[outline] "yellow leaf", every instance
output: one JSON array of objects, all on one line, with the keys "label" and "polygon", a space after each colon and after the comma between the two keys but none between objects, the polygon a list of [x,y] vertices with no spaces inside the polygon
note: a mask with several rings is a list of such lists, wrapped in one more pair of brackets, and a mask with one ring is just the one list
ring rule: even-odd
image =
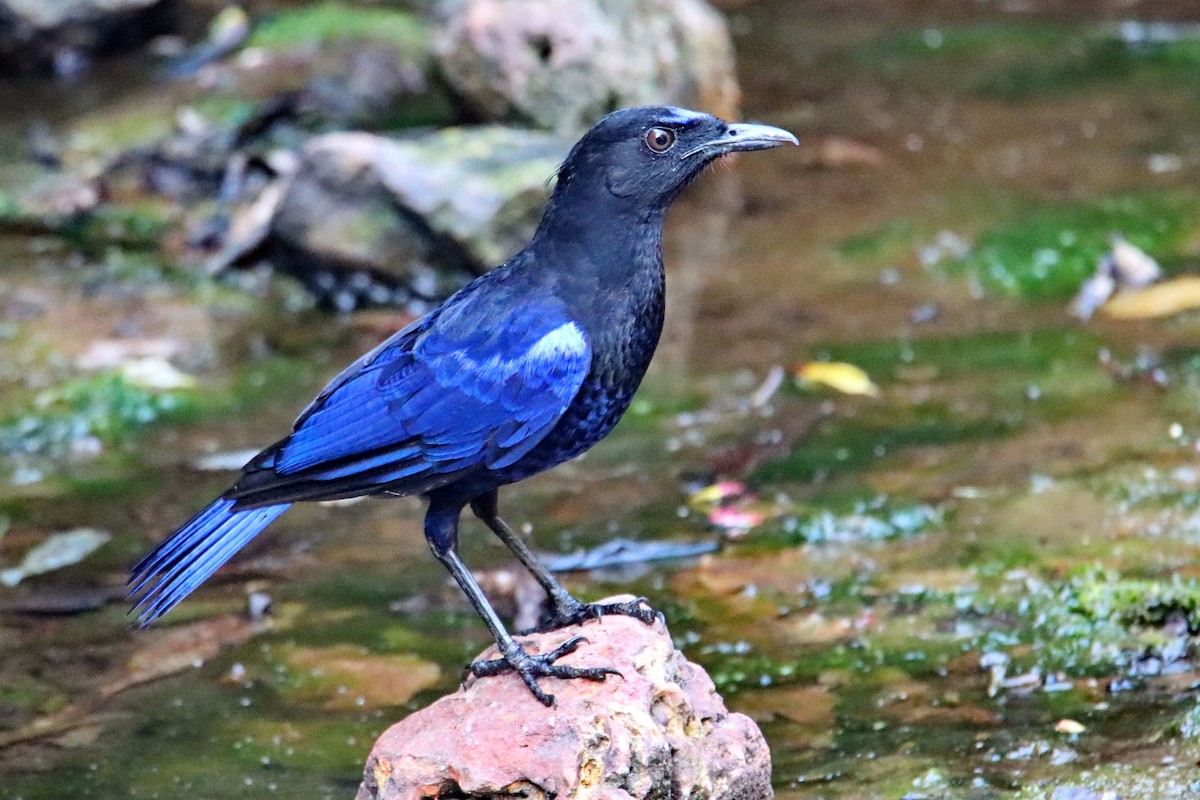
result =
[{"label": "yellow leaf", "polygon": [[1148,319],[1165,317],[1200,308],[1200,277],[1190,276],[1162,282],[1146,288],[1122,291],[1102,307],[1102,314],[1115,319]]},{"label": "yellow leaf", "polygon": [[695,491],[688,499],[689,504],[698,508],[714,507],[727,500],[745,495],[748,491],[745,485],[736,481],[722,481],[704,487]]},{"label": "yellow leaf", "polygon": [[862,369],[852,364],[841,362],[809,362],[798,368],[795,373],[797,380],[803,384],[822,384],[845,394],[877,397],[880,393],[879,388]]}]

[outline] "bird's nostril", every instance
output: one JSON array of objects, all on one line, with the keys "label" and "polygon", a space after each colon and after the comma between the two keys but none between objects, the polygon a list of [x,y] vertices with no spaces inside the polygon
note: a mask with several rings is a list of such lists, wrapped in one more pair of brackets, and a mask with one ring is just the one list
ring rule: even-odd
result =
[{"label": "bird's nostril", "polygon": [[727,131],[727,135],[730,136],[734,136],[738,135],[736,130],[731,128]]}]

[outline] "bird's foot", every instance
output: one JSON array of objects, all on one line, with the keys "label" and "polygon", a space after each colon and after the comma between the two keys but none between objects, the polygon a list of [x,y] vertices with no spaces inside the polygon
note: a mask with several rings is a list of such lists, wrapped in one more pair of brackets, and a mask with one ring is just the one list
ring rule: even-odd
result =
[{"label": "bird's foot", "polygon": [[549,631],[579,624],[590,619],[600,619],[604,616],[612,614],[632,617],[650,626],[661,621],[665,627],[665,618],[662,613],[653,609],[646,597],[638,597],[630,601],[611,603],[583,603],[570,596],[554,604],[548,615],[539,627],[538,631]]},{"label": "bird's foot", "polygon": [[513,650],[499,659],[476,661],[469,666],[470,672],[479,678],[498,675],[511,670],[516,672],[538,700],[547,707],[555,706],[555,698],[541,689],[537,681],[540,677],[553,677],[567,679],[581,679],[602,682],[609,675],[621,675],[619,671],[608,667],[582,668],[553,663],[562,657],[575,651],[579,646],[587,641],[585,637],[577,636],[568,640],[552,651],[543,654],[531,655],[518,645],[514,645]]}]

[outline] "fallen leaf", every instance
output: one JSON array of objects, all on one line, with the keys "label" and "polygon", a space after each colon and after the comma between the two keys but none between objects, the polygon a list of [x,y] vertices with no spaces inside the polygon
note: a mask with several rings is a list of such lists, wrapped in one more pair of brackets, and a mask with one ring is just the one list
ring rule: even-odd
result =
[{"label": "fallen leaf", "polygon": [[746,714],[759,723],[768,723],[782,718],[799,725],[820,729],[833,729],[835,722],[835,698],[827,686],[793,686],[761,689],[738,694],[731,703],[732,710]]},{"label": "fallen leaf", "polygon": [[801,385],[816,384],[827,386],[845,394],[877,397],[880,393],[879,388],[862,369],[852,364],[841,362],[808,362],[795,370],[795,377]]},{"label": "fallen leaf", "polygon": [[1111,237],[1111,251],[1108,258],[1114,278],[1121,287],[1139,288],[1148,286],[1162,279],[1162,271],[1157,261],[1147,253],[1118,235]]},{"label": "fallen leaf", "polygon": [[90,528],[81,528],[54,534],[27,552],[21,564],[15,567],[0,570],[0,585],[12,587],[28,577],[56,570],[77,563],[85,558],[111,539],[111,535],[103,531]]},{"label": "fallen leaf", "polygon": [[357,708],[375,708],[406,703],[418,692],[436,685],[442,675],[438,665],[410,654],[381,655],[371,654],[348,645],[334,647],[302,649],[293,652],[286,657],[293,668],[307,673],[305,683],[298,693],[323,698],[323,707],[333,710],[349,710]]},{"label": "fallen leaf", "polygon": [[232,614],[145,634],[146,642],[128,661],[124,672],[103,687],[101,692],[106,698],[131,687],[165,677],[184,670],[201,666],[227,648],[243,643],[265,628],[261,623],[254,623],[239,615]]},{"label": "fallen leaf", "polygon": [[1082,285],[1072,304],[1072,310],[1075,316],[1084,321],[1090,320],[1094,313],[1111,299],[1116,289],[1116,282],[1108,270],[1101,270],[1086,280]]},{"label": "fallen leaf", "polygon": [[85,349],[75,359],[75,366],[82,370],[93,371],[117,368],[133,360],[144,358],[152,358],[167,359],[178,355],[186,349],[186,345],[180,340],[163,338],[126,338],[122,339],[98,339],[91,341]]},{"label": "fallen leaf", "polygon": [[747,488],[743,483],[736,481],[722,481],[704,487],[692,493],[688,499],[688,504],[693,507],[702,509],[715,506],[733,498],[741,497],[748,492]]},{"label": "fallen leaf", "polygon": [[874,168],[883,165],[885,158],[882,151],[868,144],[840,137],[830,137],[819,144],[808,160],[814,168],[833,169],[864,167]]},{"label": "fallen leaf", "polygon": [[899,680],[888,685],[885,691],[876,702],[886,716],[903,725],[965,725],[973,727],[992,727],[1002,724],[1003,718],[993,711],[963,700],[956,693],[939,693],[927,683],[903,676]]},{"label": "fallen leaf", "polygon": [[807,615],[790,618],[781,624],[782,631],[788,642],[797,645],[827,644],[851,638],[860,632],[860,628],[854,619],[846,617],[827,617],[817,611]]},{"label": "fallen leaf", "polygon": [[1142,289],[1134,289],[1120,292],[1101,309],[1103,314],[1114,319],[1148,319],[1161,318],[1200,308],[1200,277],[1188,276],[1167,281]]},{"label": "fallen leaf", "polygon": [[708,513],[708,522],[715,527],[722,529],[726,535],[732,538],[739,538],[765,521],[766,515],[759,510],[728,507],[718,507]]},{"label": "fallen leaf", "polygon": [[196,378],[179,370],[164,358],[156,356],[148,356],[127,361],[120,366],[120,372],[130,383],[151,391],[168,391],[192,388],[196,386]]},{"label": "fallen leaf", "polygon": [[1086,730],[1085,726],[1077,721],[1065,718],[1058,721],[1055,727],[1056,732],[1069,735],[1076,735],[1080,734]]},{"label": "fallen leaf", "polygon": [[108,682],[95,694],[11,731],[0,732],[0,749],[19,743],[53,737],[66,737],[65,745],[86,744],[92,728],[102,729],[105,717],[97,713],[113,696],[129,688],[198,666],[217,655],[224,648],[243,642],[263,628],[235,615],[229,615],[147,634],[148,643],[130,658],[123,672]]}]

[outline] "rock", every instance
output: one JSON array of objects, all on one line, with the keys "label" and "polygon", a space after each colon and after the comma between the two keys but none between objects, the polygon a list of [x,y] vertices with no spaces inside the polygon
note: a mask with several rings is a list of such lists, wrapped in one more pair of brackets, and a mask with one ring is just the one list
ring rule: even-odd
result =
[{"label": "rock", "polygon": [[93,183],[69,174],[38,167],[29,167],[5,178],[4,184],[14,186],[12,191],[0,185],[0,230],[12,229],[39,232],[60,230],[81,216],[94,210],[100,203],[100,193]]},{"label": "rock", "polygon": [[259,200],[234,218],[232,230],[240,232],[214,261],[212,267],[242,266],[264,259],[291,273],[335,307],[343,310],[363,304],[401,304],[412,298],[434,299],[446,296],[474,275],[502,262],[530,240],[550,190],[548,181],[569,149],[569,143],[552,135],[493,126],[447,129],[403,141],[364,133],[336,133],[313,138],[303,149],[294,175],[261,194]]},{"label": "rock", "polygon": [[1051,800],[1103,800],[1102,795],[1099,793],[1082,787],[1072,786],[1060,786],[1055,788],[1051,796]]},{"label": "rock", "polygon": [[432,78],[435,63],[430,25],[424,14],[412,13],[393,4],[369,4],[329,1],[279,9],[256,24],[239,61],[244,67],[234,71],[234,78],[252,95],[296,93],[296,111],[309,129],[390,129],[446,124],[454,118],[448,91]]},{"label": "rock", "polygon": [[[504,797],[623,800],[665,797],[702,797],[714,800],[761,800],[772,797],[769,752],[762,734],[747,716],[728,712],[706,673],[675,650],[664,626],[651,627],[628,617],[610,616],[568,629],[521,638],[531,652],[547,652],[575,634],[590,640],[562,661],[579,667],[612,666],[623,674],[602,683],[544,679],[543,687],[556,696],[556,708],[543,708],[515,674],[468,680],[464,688],[395,724],[379,738],[368,760],[356,800],[461,800]],[[494,647],[481,657],[496,658]]]},{"label": "rock", "polygon": [[649,0],[637,4],[620,0],[464,0],[450,5],[435,39],[444,74],[454,90],[477,113],[492,120],[521,120],[564,133],[580,133],[603,115],[620,107],[664,103],[702,109],[731,120],[736,118],[740,99],[729,32],[723,17],[702,0]]},{"label": "rock", "polygon": [[77,73],[91,55],[140,43],[171,28],[174,0],[0,0],[0,72],[54,71],[66,75]]}]

